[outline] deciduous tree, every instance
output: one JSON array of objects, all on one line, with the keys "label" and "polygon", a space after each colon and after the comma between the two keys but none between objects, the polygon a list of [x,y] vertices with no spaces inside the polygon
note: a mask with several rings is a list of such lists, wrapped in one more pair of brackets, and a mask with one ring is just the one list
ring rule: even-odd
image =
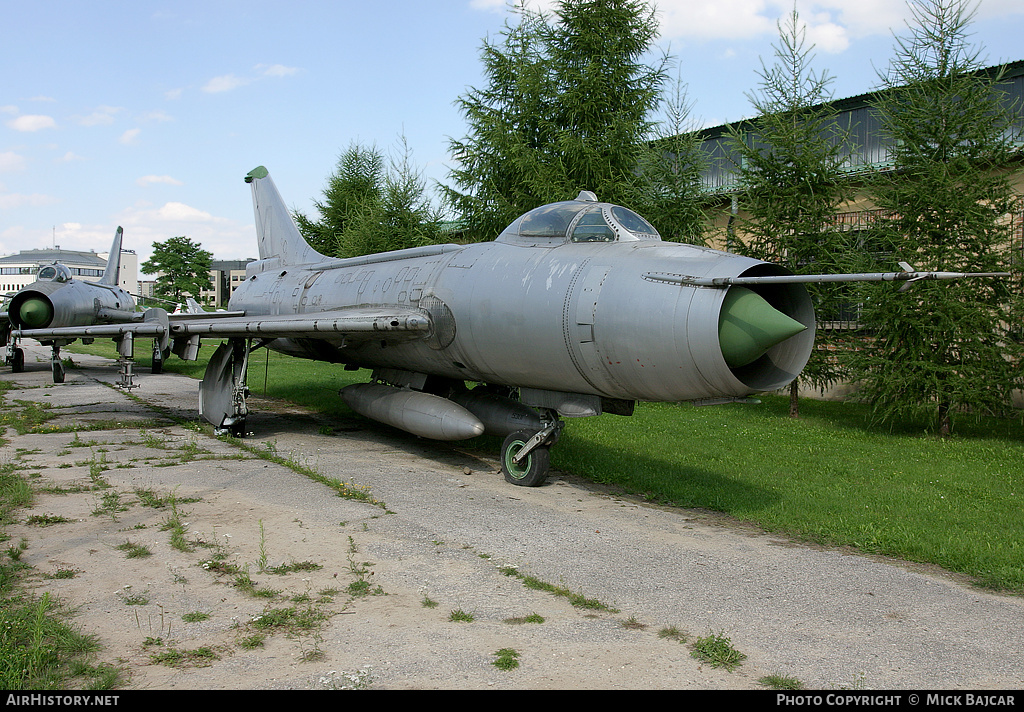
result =
[{"label": "deciduous tree", "polygon": [[200,244],[184,236],[176,236],[162,242],[153,242],[153,254],[141,267],[145,273],[155,275],[155,296],[179,303],[188,295],[202,303],[201,291],[210,289],[210,274],[212,254],[202,249]]}]

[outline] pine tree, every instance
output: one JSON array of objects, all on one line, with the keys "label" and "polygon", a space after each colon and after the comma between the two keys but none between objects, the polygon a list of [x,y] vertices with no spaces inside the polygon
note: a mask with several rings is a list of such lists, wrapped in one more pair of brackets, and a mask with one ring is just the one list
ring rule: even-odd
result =
[{"label": "pine tree", "polygon": [[321,217],[317,222],[297,211],[294,216],[300,231],[311,246],[322,254],[334,256],[343,251],[342,236],[370,206],[377,204],[381,199],[385,170],[385,160],[383,154],[375,147],[365,147],[353,142],[338,160],[336,170],[329,178],[323,192],[323,199],[313,203]]},{"label": "pine tree", "polygon": [[[879,176],[870,186],[875,202],[885,212],[873,233],[874,244],[893,261],[904,261],[921,270],[1009,272],[1010,250],[1007,219],[1017,199],[1004,171],[1019,133],[1013,129],[1014,112],[1008,110],[996,85],[1000,75],[982,71],[977,52],[968,42],[968,30],[973,14],[962,0],[914,0],[908,35],[898,38],[890,70],[883,75],[877,110],[891,146],[892,169]],[[1011,390],[1021,382],[1020,345],[1010,330],[1020,314],[1005,280],[918,283],[902,294],[882,287],[864,291],[862,322],[874,337],[852,359],[856,375],[879,420],[887,422],[928,414],[937,433],[949,436],[956,413],[1001,414],[1009,410]]]},{"label": "pine tree", "polygon": [[642,148],[639,159],[637,180],[632,193],[625,200],[625,204],[645,216],[658,230],[664,240],[706,246],[706,227],[708,216],[709,197],[703,187],[702,176],[709,163],[707,155],[703,150],[701,138],[690,119],[691,105],[687,98],[686,87],[678,77],[674,87],[662,100],[662,118],[655,122],[651,139]]},{"label": "pine tree", "polygon": [[634,194],[642,148],[651,128],[650,115],[657,106],[665,75],[663,63],[653,68],[643,62],[656,40],[657,24],[651,7],[643,0],[560,0],[551,15],[530,9],[523,2],[514,9],[519,22],[506,25],[497,41],[485,40],[481,54],[486,86],[471,89],[456,102],[470,127],[465,138],[451,141],[450,150],[459,162],[449,173],[454,185],[445,189],[454,212],[460,215],[474,240],[491,239],[521,214],[546,203],[575,198],[581,189],[594,191],[602,201],[625,202]]},{"label": "pine tree", "polygon": [[[741,240],[736,250],[753,257],[783,264],[794,273],[823,273],[836,271],[843,252],[847,249],[842,233],[833,229],[838,206],[850,197],[853,189],[842,173],[849,133],[837,121],[837,112],[829,105],[832,77],[824,72],[816,73],[812,68],[812,47],[806,46],[806,33],[795,8],[785,23],[779,22],[779,42],[775,47],[775,63],[769,67],[762,62],[760,91],[747,95],[759,117],[732,132],[731,143],[740,156],[739,174],[741,185],[739,206],[746,214],[739,222]],[[824,389],[842,377],[842,369],[832,354],[833,341],[840,335],[824,330],[805,370],[790,385],[790,413],[795,417],[799,414],[798,389],[802,382]],[[838,311],[841,290],[832,285],[808,285],[819,317]]]},{"label": "pine tree", "polygon": [[410,151],[403,138],[401,155],[386,162],[385,156],[375,147],[366,147],[353,143],[339,159],[336,171],[329,177],[323,193],[323,200],[315,203],[321,219],[315,221],[300,213],[294,215],[300,231],[311,245],[323,254],[344,258],[439,243],[444,240],[441,214],[431,203],[422,175],[413,164]]}]

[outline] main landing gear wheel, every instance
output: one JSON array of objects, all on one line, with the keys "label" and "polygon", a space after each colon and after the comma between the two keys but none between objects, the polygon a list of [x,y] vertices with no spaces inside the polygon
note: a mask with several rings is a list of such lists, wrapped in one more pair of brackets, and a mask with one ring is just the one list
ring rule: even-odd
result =
[{"label": "main landing gear wheel", "polygon": [[65,368],[60,356],[60,345],[54,344],[51,348],[51,357],[52,377],[53,383],[64,383],[65,379]]},{"label": "main landing gear wheel", "polygon": [[17,373],[24,372],[25,368],[24,366],[25,362],[24,351],[20,348],[13,348],[11,352],[11,356],[12,372]]},{"label": "main landing gear wheel", "polygon": [[240,418],[228,426],[229,434],[236,438],[244,438],[246,434],[246,418]]},{"label": "main landing gear wheel", "polygon": [[528,430],[519,430],[505,438],[502,448],[502,470],[505,480],[513,485],[532,487],[540,486],[547,479],[550,463],[549,445],[539,445],[532,450],[518,464],[514,459],[536,432]]}]

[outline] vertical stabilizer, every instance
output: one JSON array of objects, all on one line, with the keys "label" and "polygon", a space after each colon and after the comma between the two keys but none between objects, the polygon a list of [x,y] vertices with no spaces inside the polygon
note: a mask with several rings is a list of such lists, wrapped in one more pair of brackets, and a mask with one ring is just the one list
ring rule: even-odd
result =
[{"label": "vertical stabilizer", "polygon": [[107,260],[107,264],[104,272],[99,282],[101,284],[112,286],[119,286],[119,275],[123,230],[119,225],[116,231]]},{"label": "vertical stabilizer", "polygon": [[299,231],[288,209],[265,167],[261,166],[246,174],[245,181],[252,186],[253,201],[260,259],[279,258],[281,265],[292,265],[313,263],[323,261],[325,257],[309,246]]}]

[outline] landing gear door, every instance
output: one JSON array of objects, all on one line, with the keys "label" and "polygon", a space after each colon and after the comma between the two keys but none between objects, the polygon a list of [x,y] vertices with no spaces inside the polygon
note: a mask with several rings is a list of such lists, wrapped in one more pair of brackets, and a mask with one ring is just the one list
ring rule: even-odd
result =
[{"label": "landing gear door", "polygon": [[199,409],[201,417],[208,421],[219,431],[226,431],[237,437],[244,436],[247,411],[245,401],[245,376],[249,350],[244,341],[232,339],[230,342],[221,344],[210,359],[199,388]]}]

